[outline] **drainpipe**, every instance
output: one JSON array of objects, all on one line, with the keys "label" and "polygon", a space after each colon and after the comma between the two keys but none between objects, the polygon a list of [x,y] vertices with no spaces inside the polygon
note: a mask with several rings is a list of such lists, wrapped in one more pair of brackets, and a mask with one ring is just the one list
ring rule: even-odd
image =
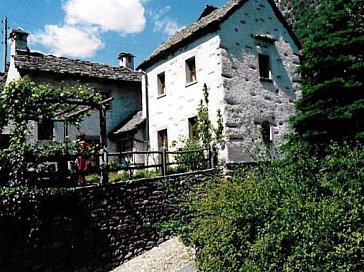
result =
[{"label": "drainpipe", "polygon": [[146,120],[146,136],[147,150],[151,149],[150,148],[150,144],[149,129],[149,104],[148,87],[148,76],[146,72],[142,70],[137,71],[141,73],[144,75],[144,82],[145,100],[145,110],[146,116],[145,114]]}]

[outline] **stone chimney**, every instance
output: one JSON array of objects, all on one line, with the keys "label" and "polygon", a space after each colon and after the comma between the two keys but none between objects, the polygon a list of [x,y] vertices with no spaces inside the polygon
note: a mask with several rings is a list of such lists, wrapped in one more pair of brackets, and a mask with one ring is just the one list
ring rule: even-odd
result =
[{"label": "stone chimney", "polygon": [[119,63],[120,67],[121,67],[130,68],[128,69],[134,70],[134,58],[135,56],[129,53],[122,52],[121,54],[120,52],[118,59],[119,59]]},{"label": "stone chimney", "polygon": [[28,33],[21,29],[13,29],[11,33],[10,32],[11,44],[11,54],[15,54],[17,50],[29,51],[27,44],[27,40],[29,33]]}]

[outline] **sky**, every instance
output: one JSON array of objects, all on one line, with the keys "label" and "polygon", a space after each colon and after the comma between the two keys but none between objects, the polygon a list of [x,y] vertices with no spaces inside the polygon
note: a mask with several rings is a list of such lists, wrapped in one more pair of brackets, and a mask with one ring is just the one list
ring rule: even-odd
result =
[{"label": "sky", "polygon": [[[20,28],[30,33],[28,40],[28,47],[34,51],[77,59],[87,60],[117,66],[118,62],[117,58],[120,52],[128,52],[136,56],[135,61],[136,66],[149,56],[160,44],[177,31],[190,24],[198,18],[207,3],[219,7],[229,0],[0,0],[0,16],[2,20],[6,16],[8,20],[8,29]],[[3,71],[2,56],[0,70]],[[3,44],[0,51],[3,56]]]}]

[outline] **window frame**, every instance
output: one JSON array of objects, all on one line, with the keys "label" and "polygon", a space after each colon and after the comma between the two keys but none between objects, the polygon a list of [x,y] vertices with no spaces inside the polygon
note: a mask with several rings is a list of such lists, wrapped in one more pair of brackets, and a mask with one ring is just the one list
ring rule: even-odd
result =
[{"label": "window frame", "polygon": [[198,130],[197,125],[198,127],[198,121],[197,116],[193,116],[193,117],[188,118],[189,137],[189,138],[193,140],[197,140],[198,138]]},{"label": "window frame", "polygon": [[[269,54],[263,53],[258,53],[258,58],[259,76],[260,80],[267,81],[272,81],[272,72],[271,59]],[[267,76],[268,74],[268,78]]]},{"label": "window frame", "polygon": [[[159,151],[161,148],[165,148],[165,150],[168,150],[168,131],[167,129],[164,129],[157,131],[158,149]],[[163,141],[164,143],[161,142]]]},{"label": "window frame", "polygon": [[187,86],[197,82],[197,72],[196,57],[194,56],[192,57],[191,57],[186,60],[185,61],[185,68],[186,80],[186,84]]},{"label": "window frame", "polygon": [[[165,72],[162,72],[157,75],[157,85],[158,93],[157,97],[159,98],[165,96],[166,96],[166,77]],[[163,87],[163,92],[161,91],[162,89]]]},{"label": "window frame", "polygon": [[54,131],[54,122],[51,120],[46,119],[37,123],[37,140],[41,141],[44,140],[52,140],[54,135],[53,133]]}]

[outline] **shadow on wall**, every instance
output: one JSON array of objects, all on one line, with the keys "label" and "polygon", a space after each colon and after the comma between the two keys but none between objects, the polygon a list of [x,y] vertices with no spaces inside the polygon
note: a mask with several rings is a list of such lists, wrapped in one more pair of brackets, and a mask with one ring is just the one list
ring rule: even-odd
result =
[{"label": "shadow on wall", "polygon": [[[20,210],[11,216],[0,216],[0,272],[36,271],[38,272],[53,271],[108,271],[126,261],[157,245],[165,240],[158,231],[157,224],[177,217],[179,212],[174,196],[170,195],[168,190],[164,190],[161,181],[169,183],[173,186],[173,193],[177,191],[183,193],[191,190],[193,184],[197,184],[216,174],[214,170],[205,170],[198,172],[170,176],[166,178],[143,179],[101,186],[84,187],[63,195],[45,197],[39,201],[24,201]],[[2,215],[6,215],[7,211],[0,205]]]},{"label": "shadow on wall", "polygon": [[20,218],[0,218],[1,247],[0,271],[7,272],[14,271],[73,271],[86,267],[96,267],[101,264],[106,263],[112,263],[112,257],[109,247],[108,234],[100,228],[92,225],[89,214],[86,209],[82,208],[75,197],[69,198],[57,197],[42,202],[39,207],[28,207],[27,212],[22,214]]}]

